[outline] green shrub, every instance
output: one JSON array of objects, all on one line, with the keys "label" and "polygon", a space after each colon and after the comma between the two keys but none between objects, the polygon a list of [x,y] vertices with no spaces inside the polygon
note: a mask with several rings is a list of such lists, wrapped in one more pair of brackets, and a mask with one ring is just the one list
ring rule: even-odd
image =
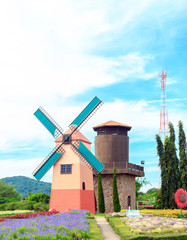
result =
[{"label": "green shrub", "polygon": [[11,203],[6,203],[5,206],[5,210],[16,210],[18,206],[19,202],[9,202]]},{"label": "green shrub", "polygon": [[116,168],[114,168],[113,177],[113,208],[114,212],[120,212],[121,210],[120,202],[119,201],[119,197],[117,185],[116,174]]},{"label": "green shrub", "polygon": [[123,223],[119,217],[110,217],[109,219],[109,223],[117,234],[120,235],[120,236],[122,240],[126,240],[128,236],[129,237],[134,235],[130,232],[130,227],[129,227]]},{"label": "green shrub", "polygon": [[26,200],[34,202],[40,202],[44,203],[49,204],[50,198],[50,196],[48,194],[44,193],[38,193],[34,194],[29,194],[26,198]]},{"label": "green shrub", "polygon": [[39,203],[35,203],[33,206],[33,207],[35,211],[39,211],[44,212],[49,210],[49,204],[41,203],[43,202],[37,202]]},{"label": "green shrub", "polygon": [[104,196],[103,189],[102,185],[101,174],[98,174],[98,199],[99,211],[100,213],[104,213],[105,211],[105,207]]},{"label": "green shrub", "polygon": [[17,209],[20,210],[34,210],[34,203],[27,200],[24,200],[20,201],[18,206]]}]

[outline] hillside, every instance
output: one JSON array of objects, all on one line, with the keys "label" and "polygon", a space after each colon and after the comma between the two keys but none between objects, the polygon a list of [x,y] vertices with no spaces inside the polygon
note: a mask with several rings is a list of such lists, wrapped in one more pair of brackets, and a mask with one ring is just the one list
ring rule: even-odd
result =
[{"label": "hillside", "polygon": [[51,187],[51,183],[45,182],[40,181],[40,182],[37,181],[33,179],[23,176],[16,176],[12,177],[8,177],[0,179],[7,183],[7,184],[14,185],[16,190],[23,196],[21,197],[26,197],[29,192],[32,193],[46,193],[50,195]]}]

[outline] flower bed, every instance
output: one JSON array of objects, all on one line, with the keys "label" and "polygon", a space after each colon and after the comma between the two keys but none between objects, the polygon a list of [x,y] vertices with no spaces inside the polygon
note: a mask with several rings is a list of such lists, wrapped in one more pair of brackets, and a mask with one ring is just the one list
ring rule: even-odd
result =
[{"label": "flower bed", "polygon": [[33,217],[40,216],[46,216],[46,215],[48,216],[54,214],[59,213],[58,211],[54,210],[53,211],[39,212],[30,212],[22,214],[9,215],[1,217],[0,218],[0,222],[2,222],[8,219],[21,219]]},{"label": "flower bed", "polygon": [[148,216],[150,217],[126,217],[122,219],[125,223],[125,224],[131,228],[131,232],[134,233],[147,233],[145,234],[154,233],[167,233],[172,232],[179,233],[183,233],[187,232],[187,220],[183,219],[179,219],[162,217],[152,217]]},{"label": "flower bed", "polygon": [[0,211],[0,216],[13,215],[17,214],[30,213],[35,212],[32,210],[15,210],[11,211]]},{"label": "flower bed", "polygon": [[[154,216],[170,217],[178,217],[180,215],[180,211],[182,210],[179,209],[165,209],[161,210],[151,209],[153,210],[149,209],[151,210],[147,209],[144,209],[139,211],[141,212],[139,213],[144,214],[152,214]],[[187,215],[187,210],[183,210],[182,209],[183,214]]]},{"label": "flower bed", "polygon": [[72,211],[67,213],[53,214],[48,216],[44,215],[31,216],[31,217],[23,219],[10,219],[0,224],[0,239],[4,240],[13,239],[22,239],[26,240],[33,239],[39,239],[43,240],[52,239],[77,239],[88,238],[90,237],[89,228],[89,224],[86,220],[86,211]]},{"label": "flower bed", "polygon": [[[154,216],[169,217],[179,217],[181,210],[179,209],[166,209],[160,210],[162,209],[158,210],[160,209],[143,209],[141,210],[140,211],[141,215],[145,215],[150,214]],[[187,215],[187,210],[182,210],[182,212],[186,217]],[[121,214],[122,213],[126,212],[125,208],[124,210],[121,210]]]}]

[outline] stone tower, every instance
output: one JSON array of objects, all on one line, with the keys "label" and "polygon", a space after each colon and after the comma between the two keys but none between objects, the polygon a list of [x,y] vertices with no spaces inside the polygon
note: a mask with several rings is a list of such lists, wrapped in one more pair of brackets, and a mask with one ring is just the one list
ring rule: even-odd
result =
[{"label": "stone tower", "polygon": [[[106,212],[113,212],[112,188],[113,172],[114,168],[118,169],[117,170],[117,182],[120,204],[122,209],[129,209],[127,208],[136,209],[135,181],[135,177],[140,177],[144,176],[144,170],[141,166],[129,163],[129,141],[128,132],[132,128],[130,126],[113,121],[109,121],[94,127],[93,129],[97,132],[97,136],[95,138],[95,155],[98,160],[105,166],[102,172],[101,171],[103,189],[104,193],[105,201],[105,206]],[[94,189],[97,201],[98,190],[97,177],[94,176]]]}]

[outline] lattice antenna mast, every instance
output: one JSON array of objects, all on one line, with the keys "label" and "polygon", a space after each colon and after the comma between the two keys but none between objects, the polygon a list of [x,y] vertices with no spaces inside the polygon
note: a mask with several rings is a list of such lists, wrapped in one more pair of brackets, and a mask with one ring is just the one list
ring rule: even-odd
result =
[{"label": "lattice antenna mast", "polygon": [[160,134],[164,134],[165,135],[168,131],[168,113],[166,101],[166,82],[167,72],[165,70],[161,72],[162,73],[157,76],[160,78],[161,88],[161,100],[160,117]]}]

